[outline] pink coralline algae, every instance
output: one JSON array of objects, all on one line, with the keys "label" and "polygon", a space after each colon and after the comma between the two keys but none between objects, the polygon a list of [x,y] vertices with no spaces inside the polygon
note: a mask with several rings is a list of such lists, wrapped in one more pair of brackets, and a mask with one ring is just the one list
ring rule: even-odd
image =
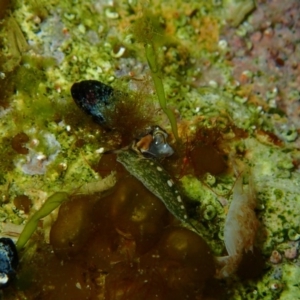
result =
[{"label": "pink coralline algae", "polygon": [[243,85],[249,85],[252,93],[263,99],[268,101],[270,107],[282,109],[298,129],[300,126],[300,92],[299,88],[300,84],[300,4],[299,0],[289,0],[285,1],[273,0],[268,1],[258,0],[256,9],[246,23],[242,24],[239,29],[225,28],[222,37],[228,42],[229,50],[227,58],[233,64],[233,77]]}]

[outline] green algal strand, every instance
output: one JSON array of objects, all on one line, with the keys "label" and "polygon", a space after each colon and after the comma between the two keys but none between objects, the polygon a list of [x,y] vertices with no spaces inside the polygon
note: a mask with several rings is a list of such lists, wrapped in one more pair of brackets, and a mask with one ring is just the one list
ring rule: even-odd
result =
[{"label": "green algal strand", "polygon": [[157,59],[153,43],[150,43],[150,42],[145,44],[145,49],[147,61],[149,65],[151,71],[151,75],[154,83],[155,88],[159,102],[162,109],[167,116],[170,122],[172,129],[172,131],[176,139],[178,139],[178,132],[176,119],[174,113],[167,107],[165,93],[163,84],[162,79],[162,75],[157,64]]},{"label": "green algal strand", "polygon": [[66,200],[68,199],[68,194],[64,192],[59,192],[55,193],[47,199],[41,208],[29,219],[20,235],[18,240],[16,244],[17,250],[19,251],[23,248],[34,232],[37,229],[39,220],[45,217],[49,214]]}]

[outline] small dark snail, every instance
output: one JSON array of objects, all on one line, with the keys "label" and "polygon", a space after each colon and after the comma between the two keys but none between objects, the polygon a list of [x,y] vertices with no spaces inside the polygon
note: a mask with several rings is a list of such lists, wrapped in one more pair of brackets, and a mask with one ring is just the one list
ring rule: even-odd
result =
[{"label": "small dark snail", "polygon": [[171,146],[167,142],[168,134],[160,127],[156,125],[148,128],[142,136],[134,141],[132,145],[132,148],[135,152],[140,153],[144,156],[148,157],[152,157],[160,159],[170,156],[174,153],[174,151]]},{"label": "small dark snail", "polygon": [[19,262],[17,250],[15,245],[13,241],[9,238],[0,238],[0,289],[1,289],[9,285],[10,281],[15,277],[17,267]]},{"label": "small dark snail", "polygon": [[107,121],[103,113],[104,108],[108,108],[112,104],[114,97],[115,92],[113,88],[105,84],[95,80],[87,80],[75,83],[71,86],[71,94],[75,102],[83,111],[92,116],[95,121],[101,125],[105,126]]}]

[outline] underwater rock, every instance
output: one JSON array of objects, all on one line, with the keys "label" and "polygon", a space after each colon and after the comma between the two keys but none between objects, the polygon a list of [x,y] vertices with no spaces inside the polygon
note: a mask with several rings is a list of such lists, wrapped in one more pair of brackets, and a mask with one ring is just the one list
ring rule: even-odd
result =
[{"label": "underwater rock", "polygon": [[16,269],[18,265],[19,262],[18,255],[15,244],[14,243],[11,239],[7,238],[0,238],[0,289],[6,287],[15,276],[16,274]]}]

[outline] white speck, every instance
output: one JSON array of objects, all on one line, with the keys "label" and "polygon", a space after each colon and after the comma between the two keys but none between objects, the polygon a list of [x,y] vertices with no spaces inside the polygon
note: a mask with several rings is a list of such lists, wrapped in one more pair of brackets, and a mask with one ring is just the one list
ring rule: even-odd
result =
[{"label": "white speck", "polygon": [[236,80],[232,83],[237,87],[241,86],[240,85],[240,82]]},{"label": "white speck", "polygon": [[184,210],[186,208],[182,205],[179,207]]},{"label": "white speck", "polygon": [[175,193],[178,194],[178,192],[179,191],[175,190]]},{"label": "white speck", "polygon": [[31,144],[30,142],[30,146],[35,147],[38,145],[39,145],[39,140],[37,139],[32,139]]},{"label": "white speck", "polygon": [[6,75],[4,74],[6,73],[0,72],[0,78],[3,79],[4,79]]},{"label": "white speck", "polygon": [[184,215],[184,219],[187,219],[187,215]]},{"label": "white speck", "polygon": [[103,25],[99,25],[98,28],[98,33],[102,33],[104,30],[104,26]]},{"label": "white speck", "polygon": [[105,13],[107,18],[114,19],[115,19],[119,18],[119,14],[116,12],[109,9],[106,9]]},{"label": "white speck", "polygon": [[228,46],[228,44],[226,40],[223,39],[219,41],[218,44],[219,48],[223,50],[225,50]]},{"label": "white speck", "polygon": [[102,74],[103,73],[103,69],[99,66],[97,66],[96,71],[98,74]]},{"label": "white speck", "polygon": [[9,278],[8,277],[5,273],[1,273],[0,276],[0,284],[3,285],[7,283]]},{"label": "white speck", "polygon": [[34,16],[32,20],[33,20],[34,24],[40,24],[41,22],[41,18],[37,16]]},{"label": "white speck", "polygon": [[[177,200],[180,204],[182,201],[182,200],[180,196],[177,196]],[[177,191],[176,190],[176,192],[177,192]]]},{"label": "white speck", "polygon": [[87,33],[86,32],[86,28],[83,24],[79,24],[78,27],[79,32],[83,34]]},{"label": "white speck", "polygon": [[113,52],[112,55],[113,56],[116,58],[119,58],[123,56],[126,50],[126,48],[124,47],[120,47],[118,52],[116,53]]},{"label": "white speck", "polygon": [[157,170],[161,172],[163,169],[161,167],[157,167]]},{"label": "white speck", "polygon": [[98,149],[95,151],[97,154],[100,154],[104,152],[104,148],[102,147]]},{"label": "white speck", "polygon": [[63,16],[68,20],[70,20],[68,21],[74,20],[75,16],[74,14],[66,13],[65,12]]},{"label": "white speck", "polygon": [[168,180],[167,182],[170,187],[174,186],[173,185],[173,181],[172,180]]},{"label": "white speck", "polygon": [[270,284],[270,289],[273,290],[277,290],[281,288],[279,287],[281,287],[279,283],[275,282],[274,282]]},{"label": "white speck", "polygon": [[41,161],[46,159],[47,158],[45,154],[41,153],[38,153],[37,157],[36,155],[37,160],[40,160]]},{"label": "white speck", "polygon": [[78,281],[76,284],[76,288],[81,289],[82,289],[81,286],[81,285]]},{"label": "white speck", "polygon": [[60,163],[59,166],[60,166],[62,170],[66,170],[67,168],[67,164],[65,163]]},{"label": "white speck", "polygon": [[271,99],[269,102],[269,106],[272,108],[276,108],[277,106],[276,100],[275,99]]},{"label": "white speck", "polygon": [[195,110],[196,114],[197,113],[200,111],[200,107],[196,107]]},{"label": "white speck", "polygon": [[71,126],[69,125],[66,126],[66,131],[69,132],[71,131]]},{"label": "white speck", "polygon": [[274,87],[272,91],[274,94],[278,94],[278,88],[276,87]]},{"label": "white speck", "polygon": [[219,87],[218,86],[217,82],[213,80],[210,80],[208,83],[210,87],[215,88]]}]

